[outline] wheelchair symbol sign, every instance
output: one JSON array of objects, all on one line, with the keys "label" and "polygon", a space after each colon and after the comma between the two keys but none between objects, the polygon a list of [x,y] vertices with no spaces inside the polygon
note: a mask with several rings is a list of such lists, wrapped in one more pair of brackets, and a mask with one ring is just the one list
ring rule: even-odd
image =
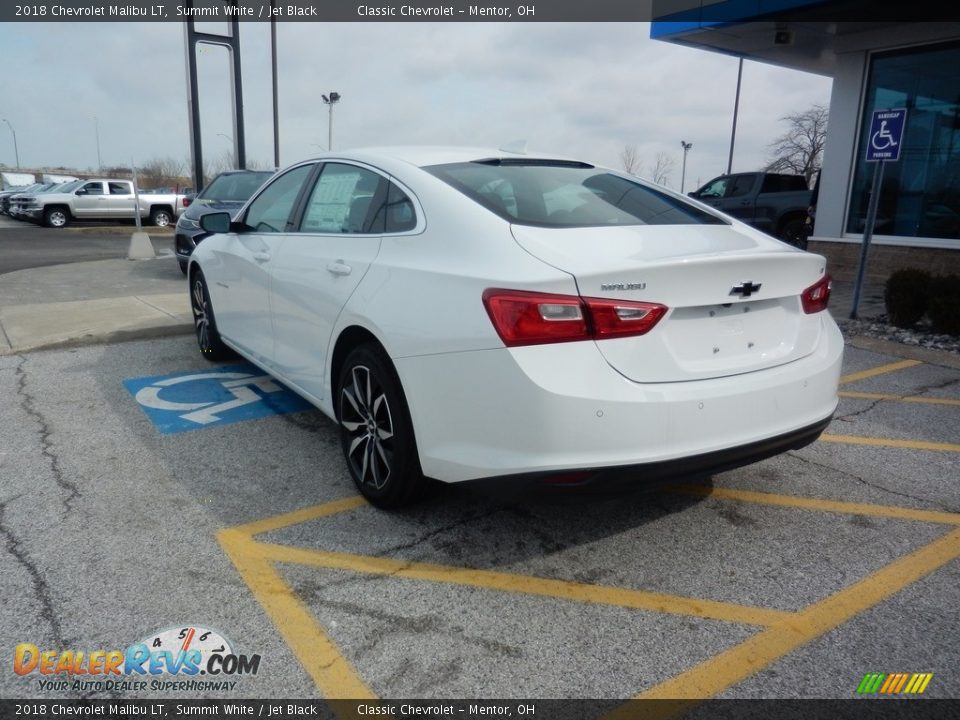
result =
[{"label": "wheelchair symbol sign", "polygon": [[217,368],[204,372],[191,371],[159,376],[127,379],[122,382],[160,433],[170,434],[309,409],[310,404],[250,364]]},{"label": "wheelchair symbol sign", "polygon": [[866,160],[870,162],[881,161],[899,161],[905,124],[906,108],[897,109],[879,110],[873,112],[868,138]]}]

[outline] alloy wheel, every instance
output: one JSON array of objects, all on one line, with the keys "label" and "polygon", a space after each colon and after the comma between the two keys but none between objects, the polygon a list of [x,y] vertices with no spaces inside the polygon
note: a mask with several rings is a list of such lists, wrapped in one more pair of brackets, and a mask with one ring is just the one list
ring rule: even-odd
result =
[{"label": "alloy wheel", "polygon": [[379,490],[383,489],[390,478],[394,454],[393,446],[394,424],[388,401],[384,390],[369,367],[361,365],[351,367],[350,382],[342,387],[340,402],[340,423],[351,438],[345,454],[356,476],[362,484],[368,484]]}]

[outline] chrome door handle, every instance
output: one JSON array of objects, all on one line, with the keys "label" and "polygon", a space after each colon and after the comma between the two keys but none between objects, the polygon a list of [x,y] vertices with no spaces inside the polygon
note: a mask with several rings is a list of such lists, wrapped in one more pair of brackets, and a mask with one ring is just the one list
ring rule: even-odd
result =
[{"label": "chrome door handle", "polygon": [[271,255],[266,252],[255,252],[253,255],[254,260],[258,262],[265,262],[271,260]]},{"label": "chrome door handle", "polygon": [[335,275],[349,275],[352,271],[352,267],[340,261],[328,263],[326,267],[329,272]]}]

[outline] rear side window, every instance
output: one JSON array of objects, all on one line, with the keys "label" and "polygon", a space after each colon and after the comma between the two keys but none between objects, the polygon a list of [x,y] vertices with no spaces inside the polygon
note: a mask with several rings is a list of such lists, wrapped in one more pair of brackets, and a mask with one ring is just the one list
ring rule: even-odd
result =
[{"label": "rear side window", "polygon": [[109,182],[109,190],[110,194],[115,195],[127,195],[132,193],[130,186],[125,183],[113,182]]},{"label": "rear side window", "polygon": [[374,208],[381,202],[377,199],[384,193],[381,185],[385,180],[373,172],[356,166],[337,163],[326,163],[307,203],[301,226],[303,232],[350,234],[371,232],[371,220],[375,213]]},{"label": "rear side window", "polygon": [[780,174],[768,174],[765,178],[761,189],[761,193],[788,192],[795,191],[804,191],[808,189],[805,177]]},{"label": "rear side window", "polygon": [[545,227],[572,227],[683,224],[727,224],[724,220],[669,194],[585,164],[548,161],[499,161],[495,160],[432,166],[423,168],[488,209],[512,223]]},{"label": "rear side window", "polygon": [[413,203],[404,191],[391,182],[388,182],[388,189],[385,196],[385,202],[380,202],[371,226],[371,231],[379,233],[397,233],[411,231],[416,227],[417,219]]}]

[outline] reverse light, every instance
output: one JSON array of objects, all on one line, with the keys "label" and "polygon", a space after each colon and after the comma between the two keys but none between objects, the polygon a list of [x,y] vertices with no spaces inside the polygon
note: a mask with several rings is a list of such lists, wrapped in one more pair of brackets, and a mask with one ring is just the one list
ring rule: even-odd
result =
[{"label": "reverse light", "polygon": [[801,294],[801,301],[804,312],[808,314],[812,314],[825,310],[828,306],[832,285],[832,280],[829,275],[826,275],[816,283],[805,290]]},{"label": "reverse light", "polygon": [[508,347],[538,344],[643,335],[651,330],[667,312],[668,307],[654,303],[615,300],[491,288],[483,293],[483,302],[497,333]]}]

